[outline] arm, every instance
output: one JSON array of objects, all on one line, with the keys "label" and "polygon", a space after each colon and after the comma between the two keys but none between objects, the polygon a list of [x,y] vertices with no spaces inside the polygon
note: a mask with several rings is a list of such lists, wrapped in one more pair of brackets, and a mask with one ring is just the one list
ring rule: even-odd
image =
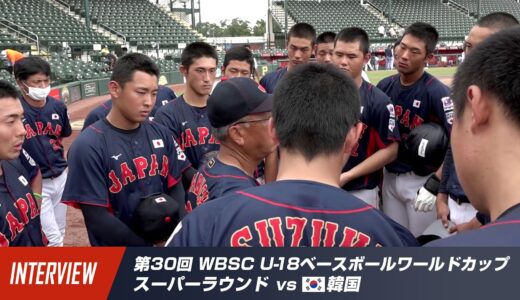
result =
[{"label": "arm", "polygon": [[[136,234],[120,220],[109,212],[107,208],[99,206],[81,204],[80,207],[82,211],[87,229],[89,230],[100,244],[108,246],[150,246],[147,242]],[[110,227],[110,231],[106,229]]]},{"label": "arm", "polygon": [[394,142],[385,148],[379,150],[375,153],[366,159],[361,163],[350,170],[341,174],[340,181],[340,187],[352,180],[375,172],[382,169],[384,166],[393,161],[397,158],[398,148],[398,142]]},{"label": "arm", "polygon": [[182,184],[184,188],[185,191],[188,191],[191,185],[192,180],[197,171],[192,167],[190,165],[182,174]]},{"label": "arm", "polygon": [[179,207],[179,221],[183,219],[186,215],[187,213],[185,207],[186,206],[185,199],[185,191],[183,186],[184,185],[179,182],[169,189],[168,194],[170,196],[176,201]]},{"label": "arm", "polygon": [[41,197],[42,189],[42,176],[40,170],[38,169],[36,176],[33,178],[30,185],[32,190],[35,197],[35,199],[38,205],[38,207],[42,207],[41,206],[42,195]]}]

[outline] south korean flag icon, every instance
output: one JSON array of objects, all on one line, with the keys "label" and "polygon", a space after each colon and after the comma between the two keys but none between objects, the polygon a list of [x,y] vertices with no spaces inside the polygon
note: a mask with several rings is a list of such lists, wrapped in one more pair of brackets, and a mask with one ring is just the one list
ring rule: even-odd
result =
[{"label": "south korean flag icon", "polygon": [[311,293],[320,293],[325,292],[325,277],[302,277],[302,292]]}]

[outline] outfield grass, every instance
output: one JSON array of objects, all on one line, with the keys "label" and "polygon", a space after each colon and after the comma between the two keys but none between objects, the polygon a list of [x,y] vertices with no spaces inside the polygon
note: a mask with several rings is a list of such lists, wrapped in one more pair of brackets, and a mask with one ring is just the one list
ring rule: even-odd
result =
[{"label": "outfield grass", "polygon": [[[397,73],[395,69],[393,70],[371,71],[367,72],[367,74],[372,84],[377,85],[378,82],[384,78]],[[439,68],[428,68],[427,72],[435,76],[451,76],[455,75],[456,67],[441,67]]]}]

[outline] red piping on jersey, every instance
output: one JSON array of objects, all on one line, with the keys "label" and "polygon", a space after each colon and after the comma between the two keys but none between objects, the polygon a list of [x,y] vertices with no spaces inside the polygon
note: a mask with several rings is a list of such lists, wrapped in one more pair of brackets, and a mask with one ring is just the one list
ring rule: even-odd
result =
[{"label": "red piping on jersey", "polygon": [[372,206],[368,206],[357,209],[351,210],[326,210],[312,209],[308,209],[290,205],[279,203],[245,192],[241,191],[237,191],[236,193],[241,194],[247,197],[266,203],[270,205],[282,207],[294,210],[310,213],[314,213],[335,214],[350,214],[363,212],[374,208]]},{"label": "red piping on jersey", "polygon": [[205,169],[203,171],[205,176],[212,178],[231,178],[245,180],[249,180],[249,178],[248,177],[233,175],[213,175],[209,174]]},{"label": "red piping on jersey", "polygon": [[71,200],[62,200],[62,203],[66,205],[71,206],[75,208],[80,208],[80,204],[96,206],[100,207],[104,207],[111,210],[110,207],[110,205],[107,200],[107,204],[96,204],[88,202],[83,201]]},{"label": "red piping on jersey", "polygon": [[92,125],[91,125],[87,128],[90,128],[99,133],[103,133],[101,132],[103,131],[97,128]]},{"label": "red piping on jersey", "polygon": [[107,110],[108,110],[108,107],[106,105],[106,101],[100,105]]},{"label": "red piping on jersey", "polygon": [[428,85],[432,83],[432,81],[436,78],[432,77],[426,82],[426,85]]},{"label": "red piping on jersey", "polygon": [[512,220],[508,221],[505,221],[492,223],[481,227],[481,229],[483,229],[489,227],[500,225],[520,224],[520,220]]}]

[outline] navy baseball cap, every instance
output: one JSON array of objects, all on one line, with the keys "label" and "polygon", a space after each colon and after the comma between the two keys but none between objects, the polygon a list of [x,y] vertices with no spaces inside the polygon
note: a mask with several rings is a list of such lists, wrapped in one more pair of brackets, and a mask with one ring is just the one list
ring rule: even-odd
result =
[{"label": "navy baseball cap", "polygon": [[245,77],[237,77],[220,82],[209,97],[207,106],[208,112],[208,117],[211,124],[215,128],[220,128],[231,124],[250,114],[270,112],[273,106],[273,100],[271,95],[266,93],[264,88],[253,80]]}]

